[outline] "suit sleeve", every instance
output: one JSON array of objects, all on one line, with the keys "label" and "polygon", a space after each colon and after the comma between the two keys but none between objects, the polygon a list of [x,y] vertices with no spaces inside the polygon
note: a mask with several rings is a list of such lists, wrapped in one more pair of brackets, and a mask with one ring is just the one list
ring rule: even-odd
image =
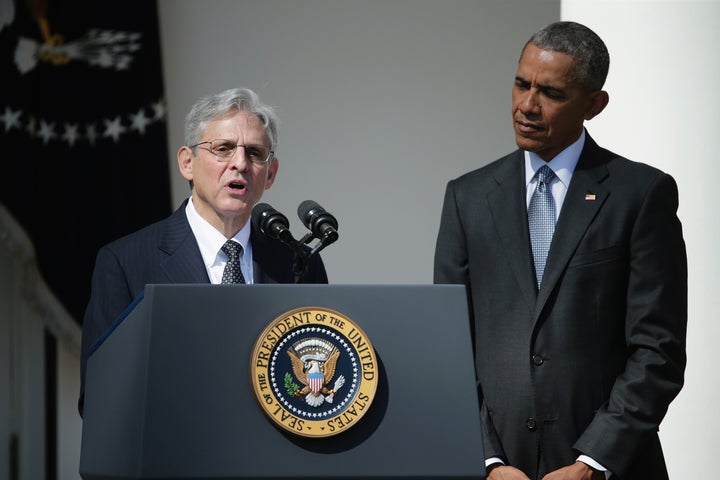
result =
[{"label": "suit sleeve", "polygon": [[[469,318],[473,349],[475,348],[475,336],[472,319],[474,318],[470,282],[469,277],[467,239],[465,231],[460,218],[455,186],[455,182],[450,181],[447,185],[442,210],[440,225],[436,243],[434,262],[434,276],[433,280],[435,284],[461,284],[466,286],[468,297]],[[497,457],[506,460],[506,456],[494,427],[488,410],[485,404],[481,386],[478,382],[477,388],[480,404],[485,458]]]},{"label": "suit sleeve", "polygon": [[132,303],[133,299],[123,270],[117,258],[108,246],[100,249],[97,256],[91,284],[91,294],[82,324],[81,363],[81,387],[78,407],[81,417],[83,413],[84,392],[86,365],[90,349],[112,324],[115,319]]},{"label": "suit sleeve", "polygon": [[687,259],[681,224],[676,214],[678,206],[678,194],[676,182],[669,175],[660,174],[648,190],[632,228],[630,247],[630,262],[625,323],[627,359],[624,371],[617,377],[607,402],[603,404],[588,427],[575,444],[576,449],[596,460],[621,477],[632,465],[633,459],[642,458],[650,439],[654,437],[671,401],[675,398],[683,384],[686,359],[687,293]]},{"label": "suit sleeve", "polygon": [[434,258],[434,284],[463,284],[469,288],[468,259],[466,236],[460,219],[453,180],[447,184],[442,210]]},{"label": "suit sleeve", "polygon": [[310,258],[306,274],[303,278],[302,283],[315,284],[328,284],[328,278],[324,263],[320,255],[315,255]]}]

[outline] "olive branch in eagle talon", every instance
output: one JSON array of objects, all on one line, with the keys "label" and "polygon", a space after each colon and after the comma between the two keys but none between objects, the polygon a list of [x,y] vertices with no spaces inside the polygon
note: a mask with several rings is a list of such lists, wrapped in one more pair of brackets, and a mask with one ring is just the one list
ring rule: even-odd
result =
[{"label": "olive branch in eagle talon", "polygon": [[284,385],[287,393],[291,396],[295,396],[296,392],[300,390],[300,386],[294,382],[292,375],[290,373],[286,372],[284,376]]}]

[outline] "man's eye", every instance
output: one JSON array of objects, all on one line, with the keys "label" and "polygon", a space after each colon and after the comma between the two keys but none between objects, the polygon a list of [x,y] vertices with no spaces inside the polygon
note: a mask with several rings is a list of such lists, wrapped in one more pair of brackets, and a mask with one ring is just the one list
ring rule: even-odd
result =
[{"label": "man's eye", "polygon": [[218,144],[214,146],[214,152],[221,155],[224,154],[228,154],[235,150],[235,146],[230,144],[224,143],[220,144]]},{"label": "man's eye", "polygon": [[246,154],[251,157],[258,158],[262,155],[259,149],[254,147],[246,147]]},{"label": "man's eye", "polygon": [[556,100],[561,100],[563,97],[563,95],[559,92],[552,91],[549,91],[545,92],[545,94],[549,99]]}]

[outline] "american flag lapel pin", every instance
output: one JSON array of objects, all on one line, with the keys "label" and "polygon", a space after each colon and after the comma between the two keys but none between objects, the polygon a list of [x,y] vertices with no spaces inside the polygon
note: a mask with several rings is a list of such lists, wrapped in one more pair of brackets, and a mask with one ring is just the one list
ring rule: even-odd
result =
[{"label": "american flag lapel pin", "polygon": [[585,200],[588,201],[595,201],[596,199],[596,195],[591,193],[587,193],[585,196]]}]

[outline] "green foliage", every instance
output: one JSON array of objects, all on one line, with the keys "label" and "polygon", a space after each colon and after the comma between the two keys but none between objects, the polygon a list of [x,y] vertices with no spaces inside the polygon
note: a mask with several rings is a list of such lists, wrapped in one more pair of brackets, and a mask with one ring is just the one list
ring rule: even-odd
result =
[{"label": "green foliage", "polygon": [[286,373],[284,377],[284,385],[287,392],[290,396],[295,396],[298,391],[300,390],[300,386],[294,382],[292,375],[290,373]]}]

